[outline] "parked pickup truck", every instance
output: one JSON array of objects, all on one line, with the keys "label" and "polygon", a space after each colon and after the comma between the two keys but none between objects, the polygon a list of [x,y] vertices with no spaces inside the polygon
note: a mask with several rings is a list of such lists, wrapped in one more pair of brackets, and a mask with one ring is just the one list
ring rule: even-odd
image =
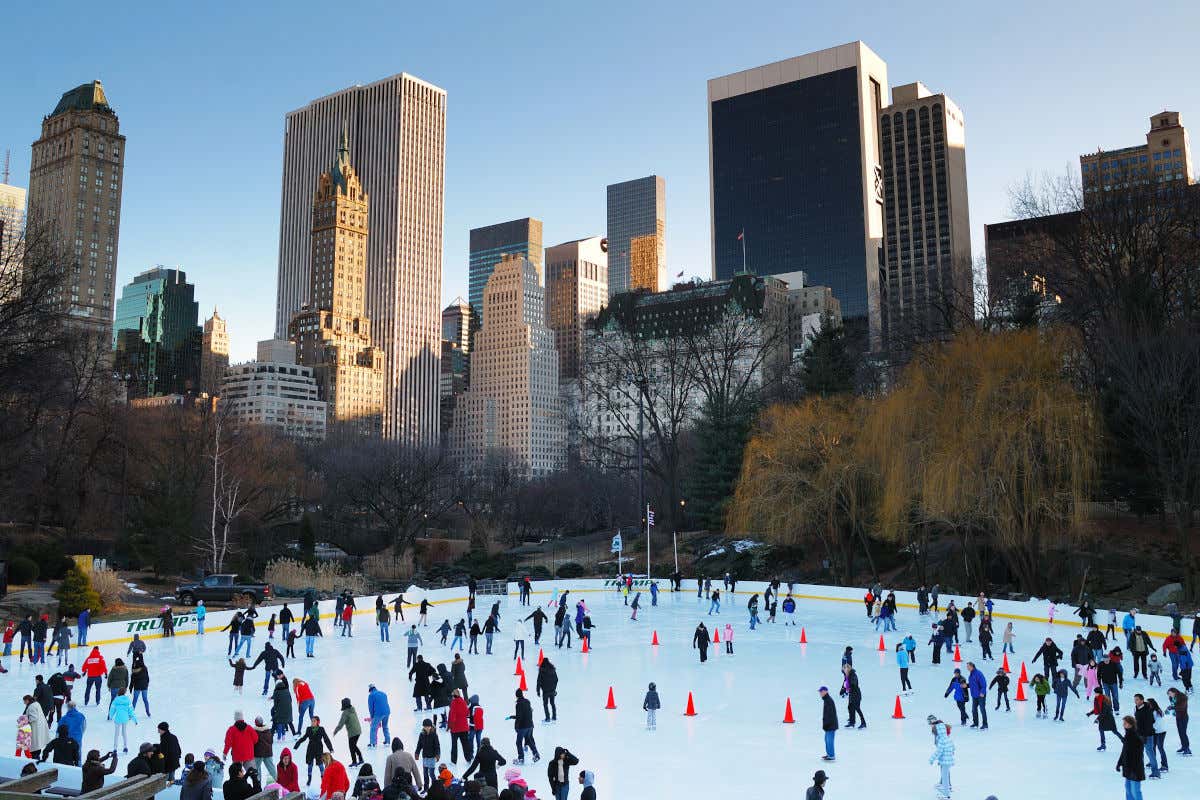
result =
[{"label": "parked pickup truck", "polygon": [[234,602],[250,599],[259,604],[273,595],[270,584],[239,582],[240,577],[232,574],[214,574],[205,577],[200,582],[178,585],[175,591],[175,595],[179,602],[186,605],[194,605],[197,600],[211,601]]}]

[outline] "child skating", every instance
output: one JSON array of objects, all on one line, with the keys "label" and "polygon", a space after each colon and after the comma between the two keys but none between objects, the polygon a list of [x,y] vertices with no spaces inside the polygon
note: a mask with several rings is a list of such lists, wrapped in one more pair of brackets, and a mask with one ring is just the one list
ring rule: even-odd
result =
[{"label": "child skating", "polygon": [[732,655],[734,652],[733,646],[734,632],[732,625],[727,623],[724,630],[725,642],[725,650],[726,654]]},{"label": "child skating", "polygon": [[651,731],[656,730],[656,712],[661,706],[655,683],[651,682],[646,693],[643,704],[643,708],[646,712],[646,729]]}]

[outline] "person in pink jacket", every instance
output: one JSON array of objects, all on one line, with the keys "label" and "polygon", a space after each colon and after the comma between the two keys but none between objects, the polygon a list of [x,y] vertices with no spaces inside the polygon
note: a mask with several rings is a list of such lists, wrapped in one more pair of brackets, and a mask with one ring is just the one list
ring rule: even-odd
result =
[{"label": "person in pink jacket", "polygon": [[734,632],[731,624],[727,623],[725,626],[724,633],[726,649],[726,654],[733,654],[733,644]]}]

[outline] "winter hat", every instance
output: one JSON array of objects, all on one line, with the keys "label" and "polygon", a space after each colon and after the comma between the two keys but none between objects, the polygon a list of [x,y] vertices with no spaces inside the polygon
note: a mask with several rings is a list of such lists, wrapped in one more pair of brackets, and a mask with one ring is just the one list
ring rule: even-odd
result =
[{"label": "winter hat", "polygon": [[936,715],[931,714],[927,716],[927,724],[933,725],[939,723],[940,721]]},{"label": "winter hat", "polygon": [[654,682],[650,682],[648,687],[650,691],[656,691],[656,685]]},{"label": "winter hat", "polygon": [[369,684],[368,689],[370,691],[372,691],[376,689],[375,685],[373,683]]},{"label": "winter hat", "polygon": [[510,784],[521,778],[521,771],[515,768],[509,768],[504,774],[505,783]]},{"label": "winter hat", "polygon": [[814,773],[813,777],[814,783],[822,784],[828,780],[828,777],[824,770],[819,770]]},{"label": "winter hat", "polygon": [[425,718],[422,723],[423,728],[424,727],[432,727],[433,723],[431,719],[427,718]]},{"label": "winter hat", "polygon": [[240,721],[244,721],[244,713],[240,710],[236,710],[234,713],[234,721],[236,722]]},{"label": "winter hat", "polygon": [[818,691],[821,692],[828,692],[828,687],[823,685],[824,686],[820,686]]}]

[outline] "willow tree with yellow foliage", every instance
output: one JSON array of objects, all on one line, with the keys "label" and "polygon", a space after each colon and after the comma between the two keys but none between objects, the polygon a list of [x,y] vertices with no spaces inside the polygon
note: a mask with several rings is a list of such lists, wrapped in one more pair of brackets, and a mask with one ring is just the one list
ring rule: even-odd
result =
[{"label": "willow tree with yellow foliage", "polygon": [[920,549],[932,533],[951,533],[960,540],[965,576],[971,585],[984,586],[984,562],[990,554],[1000,557],[1023,592],[1042,592],[1047,571],[1043,562],[1048,549],[1068,546],[1082,529],[1083,506],[1095,477],[1098,430],[1095,412],[1089,400],[1074,387],[1066,371],[1075,354],[1064,334],[1053,329],[984,334],[968,331],[950,342],[927,349],[905,369],[895,389],[873,406],[868,419],[864,448],[877,473],[880,489],[877,510],[878,533],[882,539]]},{"label": "willow tree with yellow foliage", "polygon": [[862,552],[873,575],[875,571],[867,539],[874,504],[875,478],[862,452],[862,432],[869,407],[866,399],[842,396],[831,398],[812,397],[797,405],[777,405],[764,413],[745,451],[742,472],[729,513],[730,528],[756,532],[776,542],[804,546],[816,545],[827,557],[836,580],[847,585],[854,578],[856,553]]}]

